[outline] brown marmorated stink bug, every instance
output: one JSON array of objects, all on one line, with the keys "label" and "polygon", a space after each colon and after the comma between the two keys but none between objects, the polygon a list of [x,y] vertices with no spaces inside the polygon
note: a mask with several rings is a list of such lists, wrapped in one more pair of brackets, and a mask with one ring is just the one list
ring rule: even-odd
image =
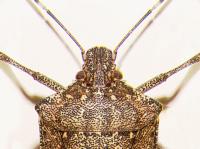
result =
[{"label": "brown marmorated stink bug", "polygon": [[82,70],[77,73],[75,82],[66,88],[55,81],[40,73],[32,70],[23,66],[0,51],[0,60],[12,65],[31,75],[35,80],[43,84],[56,92],[56,93],[42,100],[36,104],[36,111],[38,112],[40,119],[40,148],[43,149],[152,149],[163,148],[157,143],[158,135],[159,115],[163,107],[161,103],[166,104],[165,101],[157,101],[146,95],[144,93],[164,82],[171,76],[181,70],[191,65],[200,61],[200,53],[196,55],[184,63],[170,70],[155,77],[135,88],[133,88],[122,81],[122,73],[116,69],[115,63],[117,52],[120,47],[133,31],[156,9],[165,1],[161,0],[151,7],[147,12],[126,35],[116,47],[113,51],[110,50],[105,47],[95,47],[85,51],[84,49],[74,37],[51,12],[47,7],[38,0],[34,1],[45,10],[50,17],[52,17],[65,31],[80,49],[84,63],[82,67]]}]

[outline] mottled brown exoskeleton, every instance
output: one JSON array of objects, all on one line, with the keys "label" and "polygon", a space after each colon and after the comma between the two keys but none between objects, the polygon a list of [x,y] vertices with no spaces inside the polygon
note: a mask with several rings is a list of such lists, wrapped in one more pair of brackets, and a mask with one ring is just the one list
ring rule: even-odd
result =
[{"label": "mottled brown exoskeleton", "polygon": [[146,17],[164,1],[162,0],[158,1],[125,36],[113,51],[104,47],[95,47],[90,49],[85,52],[82,47],[72,35],[50,11],[38,0],[36,2],[64,29],[81,50],[84,63],[82,67],[82,70],[77,73],[75,82],[66,88],[55,81],[40,73],[32,70],[23,66],[0,51],[0,60],[10,64],[18,68],[32,76],[37,81],[47,86],[56,92],[54,95],[47,97],[39,102],[36,106],[36,111],[38,112],[40,119],[40,148],[43,149],[155,149],[159,148],[157,141],[158,133],[159,115],[162,110],[162,104],[148,96],[144,95],[144,93],[167,80],[170,76],[191,65],[200,61],[200,53],[196,55],[181,65],[165,73],[163,73],[153,78],[141,85],[135,88],[133,88],[122,81],[122,73],[116,69],[115,61],[118,49],[129,36]]}]

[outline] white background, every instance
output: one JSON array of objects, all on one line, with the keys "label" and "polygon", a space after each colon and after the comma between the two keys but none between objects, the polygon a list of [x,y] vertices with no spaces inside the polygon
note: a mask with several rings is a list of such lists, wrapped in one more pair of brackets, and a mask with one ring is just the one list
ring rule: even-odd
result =
[{"label": "white background", "polygon": [[[173,0],[170,4],[134,46],[129,54],[121,64],[121,69],[124,75],[124,79],[131,85],[136,86],[156,75],[167,70],[174,67],[188,59],[200,51],[200,0]],[[56,80],[66,86],[74,80],[76,72],[80,70],[82,61],[79,50],[69,38],[65,38],[75,55],[79,60],[79,65],[75,60],[41,19],[33,10],[25,0],[0,0],[0,50],[26,66],[43,73]],[[147,10],[155,1],[135,0],[76,0],[56,1],[50,2],[44,1],[49,7],[67,27],[79,41],[85,49],[98,45],[102,45],[108,48],[113,49],[130,28]],[[0,149],[32,149],[39,141],[38,118],[33,105],[28,102],[6,74],[0,68]],[[200,86],[200,71],[191,80],[178,96],[175,102],[170,105],[167,111],[162,113],[160,119],[159,141],[168,149],[200,149],[199,137],[200,131],[200,107],[200,96],[199,92]],[[165,83],[145,94],[155,98],[164,95],[170,95],[180,83],[188,69],[186,69],[171,78]],[[47,88],[32,80],[32,78],[19,70],[13,69],[17,77],[29,93],[47,96],[54,93]],[[126,50],[135,37],[133,34],[120,49],[118,55],[118,63]],[[60,28],[57,29],[65,36]]]}]

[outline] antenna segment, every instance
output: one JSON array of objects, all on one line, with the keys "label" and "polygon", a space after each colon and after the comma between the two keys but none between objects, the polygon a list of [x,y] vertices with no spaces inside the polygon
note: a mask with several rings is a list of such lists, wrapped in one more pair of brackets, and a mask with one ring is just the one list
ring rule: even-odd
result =
[{"label": "antenna segment", "polygon": [[63,30],[64,30],[75,43],[79,48],[80,48],[83,60],[84,60],[84,57],[85,51],[78,41],[76,39],[70,32],[58,19],[45,5],[38,0],[33,0],[50,16]]},{"label": "antenna segment", "polygon": [[116,47],[113,52],[114,54],[113,60],[114,59],[115,61],[117,54],[117,52],[118,50],[125,41],[132,33],[148,16],[158,7],[159,7],[161,3],[165,1],[166,0],[160,0],[154,4],[142,17],[128,32],[122,39]]}]

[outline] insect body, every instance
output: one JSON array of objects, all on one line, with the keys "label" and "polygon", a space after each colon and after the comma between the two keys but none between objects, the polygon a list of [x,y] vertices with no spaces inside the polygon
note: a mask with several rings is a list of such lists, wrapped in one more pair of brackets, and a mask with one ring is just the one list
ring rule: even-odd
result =
[{"label": "insect body", "polygon": [[156,148],[158,123],[158,116],[162,108],[158,102],[146,96],[135,90],[121,81],[121,74],[116,70],[114,65],[111,51],[102,47],[96,47],[87,51],[86,56],[86,61],[83,67],[82,76],[79,76],[77,82],[72,85],[65,91],[43,100],[40,104],[36,105],[36,109],[40,116],[41,120],[40,124],[41,134],[41,146],[45,148],[74,148],[72,149],[89,148],[93,149],[102,148],[122,148],[127,149],[138,148]]},{"label": "insect body", "polygon": [[154,5],[128,33],[118,45],[114,51],[112,51],[104,47],[96,47],[89,49],[86,53],[82,47],[66,28],[61,23],[45,6],[38,1],[36,1],[57,22],[69,35],[81,50],[84,63],[81,71],[77,73],[76,82],[66,88],[44,75],[23,66],[6,55],[0,52],[0,60],[15,66],[33,77],[34,79],[55,91],[56,93],[40,101],[36,106],[36,111],[38,112],[40,119],[40,148],[43,149],[155,149],[159,148],[157,141],[158,132],[159,116],[163,106],[157,101],[143,94],[144,93],[165,81],[172,75],[192,64],[196,63],[200,61],[200,54],[196,55],[181,65],[165,73],[163,73],[153,78],[141,85],[135,88],[133,88],[122,81],[122,74],[116,69],[115,62],[117,54],[117,50],[133,31],[162,1],[160,1]]},{"label": "insect body", "polygon": [[42,100],[36,107],[40,117],[40,129],[41,141],[40,148],[64,148],[128,148],[137,149],[148,148],[152,149],[157,148],[158,116],[162,109],[160,103],[143,94],[145,92],[163,82],[170,76],[184,68],[190,65],[200,61],[200,54],[198,54],[181,65],[165,73],[159,75],[143,84],[135,89],[120,81],[121,77],[120,73],[115,68],[114,62],[112,57],[113,53],[109,50],[105,48],[100,47],[87,50],[85,64],[83,66],[83,70],[77,74],[77,81],[66,89],[54,81],[43,75],[37,72],[35,72],[21,65],[1,52],[0,55],[0,59],[15,66],[31,75],[35,79],[47,86],[56,91],[57,93]]}]

